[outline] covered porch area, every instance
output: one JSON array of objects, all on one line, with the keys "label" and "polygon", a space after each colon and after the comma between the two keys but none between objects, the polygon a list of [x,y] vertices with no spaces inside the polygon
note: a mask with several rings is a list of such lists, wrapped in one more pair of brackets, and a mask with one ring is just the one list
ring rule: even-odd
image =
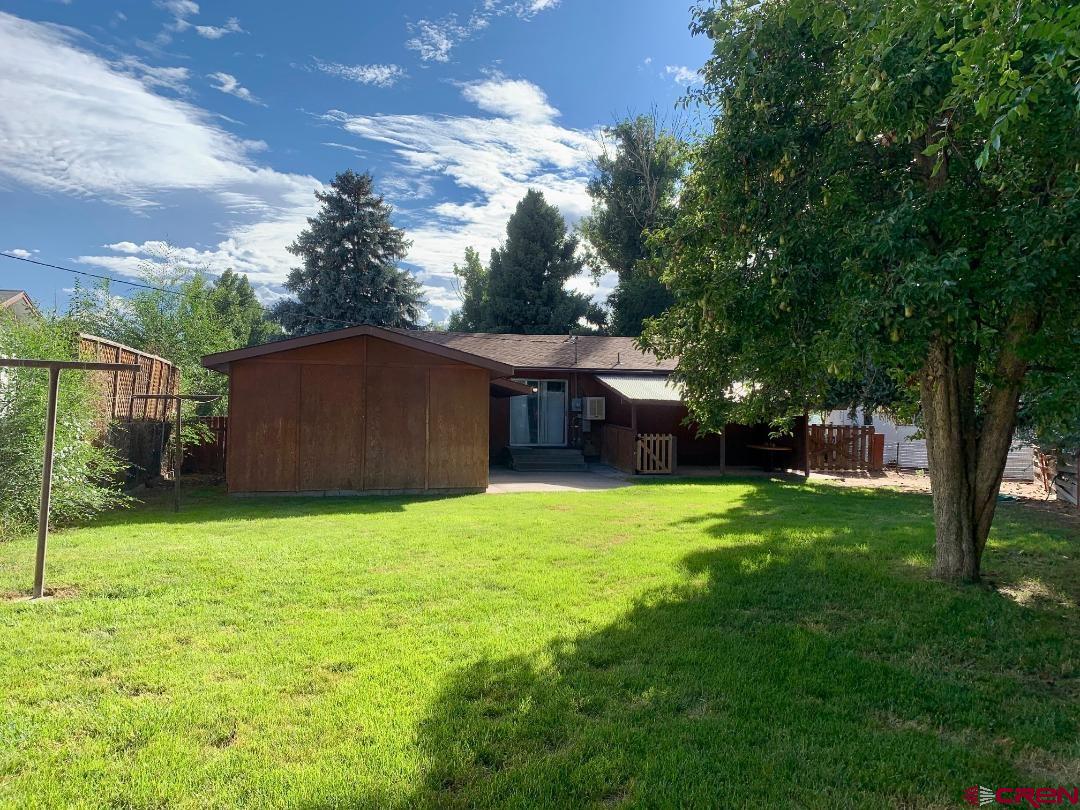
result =
[{"label": "covered porch area", "polygon": [[699,426],[688,420],[689,413],[677,388],[664,376],[598,374],[594,378],[610,397],[606,420],[599,424],[599,455],[602,462],[629,474],[652,475],[692,474],[697,475],[721,475],[734,470],[779,471],[798,470],[808,474],[806,418],[797,418],[792,435],[773,438],[769,424],[749,425],[729,423],[722,433],[699,434]]}]

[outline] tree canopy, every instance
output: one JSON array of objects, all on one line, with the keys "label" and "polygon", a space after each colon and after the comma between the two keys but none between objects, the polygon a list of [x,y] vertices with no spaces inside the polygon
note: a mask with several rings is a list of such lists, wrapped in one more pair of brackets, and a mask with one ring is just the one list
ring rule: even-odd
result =
[{"label": "tree canopy", "polygon": [[[949,579],[976,579],[1021,401],[1033,425],[1077,424],[1080,303],[1080,202],[1080,121],[1076,88],[1080,79],[1080,6],[1047,2],[888,0],[785,0],[773,3],[711,3],[695,9],[694,28],[714,41],[699,99],[714,111],[713,129],[695,151],[677,220],[656,237],[677,302],[646,334],[645,343],[662,354],[681,356],[679,369],[694,416],[715,429],[731,418],[751,420],[789,416],[823,401],[831,378],[857,379],[869,365],[883,370],[917,402],[929,447],[937,534],[935,574]],[[735,382],[752,382],[747,398],[731,403],[721,395]]]},{"label": "tree canopy", "polygon": [[580,330],[583,319],[599,325],[603,322],[603,313],[586,294],[566,290],[566,283],[582,271],[583,261],[577,256],[578,240],[567,232],[565,221],[557,208],[547,202],[539,190],[529,190],[507,223],[507,238],[501,247],[492,250],[489,267],[485,272],[474,252],[471,258],[467,255],[465,268],[454,268],[458,276],[463,278],[466,309],[452,323],[452,328],[470,329],[474,331],[537,334],[563,334]]},{"label": "tree canopy", "polygon": [[332,330],[356,324],[409,328],[417,327],[425,303],[419,283],[413,275],[397,266],[407,254],[409,244],[403,231],[392,226],[392,208],[375,192],[372,176],[348,170],[337,175],[327,191],[315,191],[321,207],[288,250],[302,260],[302,266],[292,270],[284,286],[295,298],[281,301],[274,309],[274,316],[292,336]]},{"label": "tree canopy", "polygon": [[662,131],[655,115],[641,115],[624,120],[604,130],[601,152],[593,163],[597,174],[589,183],[588,190],[593,202],[592,213],[581,221],[579,228],[589,247],[589,262],[597,276],[610,270],[618,273],[618,282],[608,301],[611,314],[609,329],[613,334],[635,336],[640,335],[644,320],[659,314],[673,301],[672,295],[659,279],[657,269],[645,261],[649,255],[647,236],[650,231],[669,223],[674,215],[677,189],[685,165],[686,147],[676,136]]}]

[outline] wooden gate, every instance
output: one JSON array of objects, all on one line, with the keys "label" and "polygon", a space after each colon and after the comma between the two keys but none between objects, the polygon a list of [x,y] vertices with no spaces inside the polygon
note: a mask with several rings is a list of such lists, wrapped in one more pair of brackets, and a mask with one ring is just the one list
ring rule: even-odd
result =
[{"label": "wooden gate", "polygon": [[670,434],[638,434],[636,445],[636,472],[642,474],[671,474],[674,469],[675,437]]},{"label": "wooden gate", "polygon": [[826,425],[810,425],[809,430],[809,461],[812,470],[833,471],[848,471],[875,469],[874,448],[875,429],[871,426]]}]

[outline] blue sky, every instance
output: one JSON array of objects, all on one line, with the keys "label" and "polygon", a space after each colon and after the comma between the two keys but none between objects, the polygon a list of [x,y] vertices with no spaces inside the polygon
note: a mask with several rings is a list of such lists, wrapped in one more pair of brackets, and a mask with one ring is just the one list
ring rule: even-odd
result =
[{"label": "blue sky", "polygon": [[[371,172],[414,244],[406,263],[426,287],[432,319],[443,320],[456,302],[451,283],[452,267],[470,244],[486,254],[501,239],[508,215],[528,187],[541,188],[572,224],[589,209],[585,186],[600,127],[633,110],[678,116],[677,103],[708,54],[708,42],[689,36],[688,0],[462,0],[458,2],[238,2],[58,0],[3,1],[0,10],[0,250],[76,268],[130,279],[148,262],[168,261],[202,267],[214,273],[229,267],[247,273],[267,302],[280,295],[292,258],[285,250],[314,208],[313,190],[345,168]],[[25,288],[43,307],[63,306],[75,276],[0,258],[0,288]],[[584,276],[573,284],[602,297],[612,285],[610,277],[596,287]]]}]

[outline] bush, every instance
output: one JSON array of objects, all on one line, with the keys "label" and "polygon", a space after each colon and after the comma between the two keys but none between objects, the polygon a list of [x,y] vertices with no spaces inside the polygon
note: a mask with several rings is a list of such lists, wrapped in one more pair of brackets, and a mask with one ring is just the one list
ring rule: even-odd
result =
[{"label": "bush", "polygon": [[[112,449],[100,443],[100,409],[88,372],[76,371],[61,372],[58,394],[50,525],[60,525],[89,517],[128,501],[118,487],[123,467]],[[0,539],[9,539],[36,526],[39,506],[49,375],[45,369],[21,368],[0,368]],[[77,360],[76,327],[66,318],[44,318],[31,323],[21,323],[0,316],[0,356],[9,357]]]}]

